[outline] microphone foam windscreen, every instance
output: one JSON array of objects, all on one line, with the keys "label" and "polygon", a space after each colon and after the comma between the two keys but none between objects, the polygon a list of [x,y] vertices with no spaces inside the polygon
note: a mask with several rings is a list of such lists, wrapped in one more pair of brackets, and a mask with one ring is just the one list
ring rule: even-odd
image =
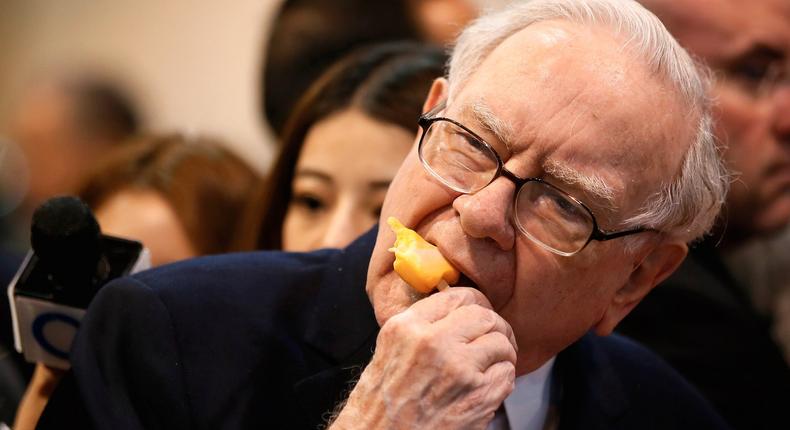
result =
[{"label": "microphone foam windscreen", "polygon": [[56,275],[64,278],[91,276],[101,255],[100,240],[101,230],[89,207],[78,198],[69,196],[51,198],[38,208],[33,215],[31,231],[31,244],[34,252],[41,261],[57,271]]}]

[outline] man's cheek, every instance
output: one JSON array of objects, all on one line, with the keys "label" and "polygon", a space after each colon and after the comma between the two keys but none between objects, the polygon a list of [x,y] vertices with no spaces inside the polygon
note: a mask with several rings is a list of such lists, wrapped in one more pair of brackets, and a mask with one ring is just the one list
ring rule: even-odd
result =
[{"label": "man's cheek", "polygon": [[382,211],[379,222],[386,225],[386,219],[390,216],[395,216],[400,218],[404,218],[404,202],[408,202],[413,201],[419,187],[415,185],[414,177],[420,177],[413,172],[414,165],[407,159],[394,178],[389,187],[382,207]]}]

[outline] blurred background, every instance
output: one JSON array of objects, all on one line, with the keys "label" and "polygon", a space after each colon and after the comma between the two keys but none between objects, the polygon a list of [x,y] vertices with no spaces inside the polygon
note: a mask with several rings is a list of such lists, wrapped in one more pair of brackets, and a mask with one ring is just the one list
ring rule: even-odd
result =
[{"label": "blurred background", "polygon": [[0,135],[7,135],[14,105],[26,88],[37,78],[67,71],[89,71],[116,82],[128,92],[138,106],[146,128],[171,130],[214,135],[230,142],[236,152],[260,170],[267,168],[273,152],[270,134],[260,119],[258,82],[266,32],[279,0],[236,0],[230,4],[214,0],[197,2],[182,0],[163,2],[152,0],[72,0],[65,2],[46,0],[3,0],[0,4]]},{"label": "blurred background", "polygon": [[139,133],[172,133],[216,139],[264,176],[278,152],[277,143],[286,121],[300,95],[314,79],[344,54],[363,45],[388,40],[419,40],[445,47],[469,19],[473,19],[482,9],[500,6],[506,1],[460,0],[406,0],[375,2],[355,0],[241,0],[232,2],[176,0],[164,3],[151,0],[72,0],[64,3],[50,0],[3,0],[0,4],[0,248],[23,253],[27,245],[27,226],[34,207],[53,195],[73,193],[86,173],[111,149]]}]

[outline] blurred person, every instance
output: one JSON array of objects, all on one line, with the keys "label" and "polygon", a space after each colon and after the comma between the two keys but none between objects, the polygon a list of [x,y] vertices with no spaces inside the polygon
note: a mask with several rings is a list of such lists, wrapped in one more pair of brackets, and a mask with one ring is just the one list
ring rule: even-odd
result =
[{"label": "blurred person", "polygon": [[[776,283],[775,291],[773,294],[774,302],[772,312],[775,320],[774,331],[776,337],[784,349],[786,363],[790,363],[790,283],[787,276],[787,264],[783,268],[783,280]],[[790,251],[790,244],[785,243],[783,247],[786,256]]]},{"label": "blurred person", "polygon": [[248,249],[283,249],[287,251],[305,251],[325,247],[343,248],[377,222],[387,188],[413,143],[414,119],[419,117],[424,99],[433,80],[443,75],[446,57],[440,49],[415,43],[394,42],[360,49],[346,56],[318,79],[299,102],[287,124],[278,158],[258,197],[251,200],[251,206],[244,223],[248,228],[240,238]]},{"label": "blurred person", "polygon": [[501,1],[489,0],[487,5],[485,1],[463,0],[406,0],[411,16],[414,21],[422,39],[436,44],[440,46],[445,46],[454,40],[466,24],[478,16],[482,5],[492,8],[491,4],[502,3]]},{"label": "blurred person", "polygon": [[116,280],[101,290],[90,307],[72,348],[73,386],[56,392],[42,419],[42,430],[86,422],[100,428],[180,428],[482,429],[609,429],[726,429],[706,401],[664,362],[644,348],[620,336],[607,336],[651,289],[679,267],[689,243],[709,230],[725,198],[728,178],[713,138],[706,82],[691,59],[654,16],[634,2],[618,0],[537,0],[517,3],[475,22],[462,33],[451,57],[448,77],[435,80],[424,102],[419,134],[388,190],[379,221],[395,216],[436,246],[461,274],[453,287],[429,295],[417,294],[393,268],[393,233],[383,221],[343,249],[324,249],[310,253],[258,252],[195,259]]},{"label": "blurred person", "polygon": [[[29,245],[29,226],[33,210],[46,199],[57,194],[74,192],[79,179],[95,160],[138,129],[139,120],[131,99],[113,83],[97,77],[79,74],[50,77],[37,81],[27,88],[15,105],[8,126],[8,139],[0,139],[0,251],[14,269],[21,263],[23,254]],[[24,386],[33,369],[14,349],[8,302],[4,299],[0,307],[1,321],[0,336],[4,374],[0,379],[3,395],[1,407],[6,418],[11,419],[21,396],[19,385]],[[12,270],[1,285],[6,286],[16,271]]]},{"label": "blurred person", "polygon": [[102,230],[108,234],[141,240],[151,252],[154,266],[194,256],[231,252],[234,232],[258,176],[249,165],[216,140],[202,137],[187,137],[175,134],[143,137],[135,139],[109,156],[90,172],[86,181],[79,189],[79,196],[93,208]]},{"label": "blurred person", "polygon": [[764,238],[758,238],[752,241],[747,245],[725,255],[726,264],[732,269],[734,277],[741,285],[748,286],[748,291],[757,311],[770,321],[772,334],[783,350],[786,362],[790,365],[790,228],[786,228],[784,232],[776,237]]},{"label": "blurred person", "polygon": [[26,248],[29,221],[34,209],[47,199],[56,195],[74,193],[79,180],[100,157],[136,132],[139,127],[140,119],[132,99],[120,88],[110,81],[84,74],[70,74],[37,81],[22,95],[11,115],[9,126],[9,137],[19,149],[27,168],[28,184],[16,183],[20,187],[26,187],[26,193],[18,208],[5,219],[7,233],[13,237],[15,248]]},{"label": "blurred person", "polygon": [[313,81],[331,65],[350,52],[365,45],[391,41],[427,41],[443,46],[453,40],[457,33],[466,23],[477,15],[478,6],[468,0],[398,0],[378,1],[356,0],[285,0],[275,16],[271,32],[266,43],[264,63],[261,78],[263,112],[266,120],[278,137],[282,136],[284,126],[296,103]]},{"label": "blurred person", "polygon": [[18,210],[21,203],[26,199],[29,183],[29,171],[25,156],[18,144],[0,135],[0,250],[13,253],[22,253],[22,247],[17,245],[14,240],[20,233],[14,230],[20,228],[12,222],[11,214]]},{"label": "blurred person", "polygon": [[281,136],[285,122],[293,109],[296,102],[315,79],[331,65],[349,52],[366,44],[396,40],[419,40],[418,33],[403,1],[386,1],[342,0],[328,2],[321,0],[285,0],[276,14],[265,48],[265,63],[262,68],[261,81],[263,110],[267,121],[277,136]]},{"label": "blurred person", "polygon": [[642,0],[643,4],[657,14],[682,45],[713,68],[718,78],[712,90],[716,123],[715,134],[723,148],[725,160],[736,176],[713,235],[691,249],[689,257],[675,274],[646,298],[643,302],[619,327],[622,332],[651,347],[666,359],[707,396],[733,427],[741,429],[790,429],[790,370],[770,332],[769,325],[757,312],[749,296],[749,286],[739,284],[725,265],[723,254],[732,252],[751,239],[775,235],[790,223],[790,25],[790,2],[783,0]]},{"label": "blurred person", "polygon": [[[232,251],[232,239],[250,191],[258,179],[253,169],[218,141],[206,138],[192,138],[174,134],[147,136],[136,138],[108,154],[89,172],[85,181],[79,188],[79,195],[93,210],[103,234],[141,241],[150,252],[152,267],[202,255],[215,254]],[[17,413],[14,429],[33,429],[50,395],[63,375],[64,371],[37,364],[32,379]]]},{"label": "blurred person", "polygon": [[[5,290],[15,276],[24,257],[23,251],[14,249],[9,238],[16,226],[12,227],[5,217],[16,208],[25,195],[25,187],[19,184],[27,184],[27,170],[24,165],[22,155],[18,147],[9,141],[0,137],[0,286]],[[4,299],[0,301],[0,429],[3,424],[11,426],[17,406],[24,392],[25,386],[34,368],[19,354],[15,351],[11,315],[8,300]]]}]

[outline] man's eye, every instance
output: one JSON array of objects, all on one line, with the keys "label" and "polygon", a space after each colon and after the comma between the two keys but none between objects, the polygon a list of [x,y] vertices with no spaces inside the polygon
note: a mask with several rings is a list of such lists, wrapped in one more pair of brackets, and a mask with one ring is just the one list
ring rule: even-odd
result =
[{"label": "man's eye", "polygon": [[551,199],[554,206],[563,216],[568,217],[576,217],[580,216],[578,207],[566,198],[559,195],[552,195]]},{"label": "man's eye", "polygon": [[305,195],[295,195],[292,199],[292,204],[293,204],[310,212],[317,212],[321,210],[325,207],[325,203],[321,199],[316,196],[304,194]]},{"label": "man's eye", "polygon": [[483,143],[478,139],[471,135],[467,133],[458,133],[457,137],[464,140],[469,146],[471,151],[469,151],[477,156],[480,155],[486,156],[484,155],[488,152],[484,143]]},{"label": "man's eye", "polygon": [[477,139],[464,133],[455,133],[452,137],[455,143],[451,146],[452,150],[448,154],[449,161],[459,167],[474,172],[485,170],[491,168],[490,164],[496,164],[492,161],[490,161],[484,152],[482,145]]},{"label": "man's eye", "polygon": [[576,221],[584,217],[578,206],[562,195],[554,193],[547,193],[541,197],[541,205],[544,209],[545,216],[550,216],[551,218],[558,219],[571,220]]}]

